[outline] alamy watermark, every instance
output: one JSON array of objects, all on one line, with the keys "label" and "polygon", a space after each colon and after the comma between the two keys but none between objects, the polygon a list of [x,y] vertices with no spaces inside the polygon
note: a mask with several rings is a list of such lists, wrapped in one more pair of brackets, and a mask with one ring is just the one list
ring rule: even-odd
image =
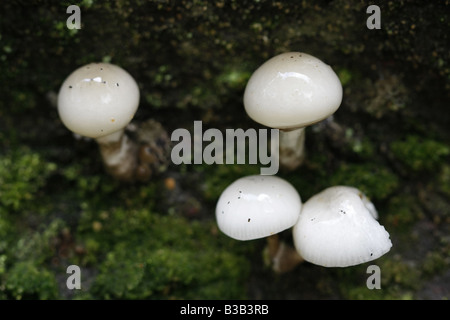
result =
[{"label": "alamy watermark", "polygon": [[[67,267],[66,273],[71,275],[66,279],[66,287],[70,290],[77,289],[81,289],[81,270],[79,266],[75,265],[71,265]],[[376,289],[381,289],[381,270],[379,266],[375,265],[369,265],[366,270],[366,273],[371,275],[366,279],[366,284],[367,288],[371,290]]]},{"label": "alamy watermark", "polygon": [[66,282],[66,285],[69,290],[77,289],[81,289],[81,270],[79,266],[75,265],[71,265],[67,267],[66,272],[68,274],[72,274],[67,278]]},{"label": "alamy watermark", "polygon": [[72,30],[73,29],[81,29],[81,11],[79,6],[75,5],[71,5],[67,7],[66,12],[66,13],[71,14],[66,21],[66,25],[68,29]]},{"label": "alamy watermark", "polygon": [[[379,6],[375,5],[369,5],[366,10],[366,14],[372,14],[367,18],[366,23],[367,28],[371,30],[376,29],[381,29],[381,11]],[[71,14],[66,21],[66,25],[68,29],[81,29],[81,11],[79,6],[75,5],[69,5],[66,10],[66,14]]]},{"label": "alamy watermark", "polygon": [[367,18],[366,23],[367,28],[371,30],[374,29],[381,29],[381,14],[380,7],[376,5],[371,5],[367,7],[366,12],[368,14],[372,14]]},{"label": "alamy watermark", "polygon": [[367,288],[371,290],[374,289],[381,289],[381,270],[379,266],[375,265],[369,265],[367,268],[366,272],[367,274],[371,274],[367,279],[366,284]]},{"label": "alamy watermark", "polygon": [[[209,128],[203,132],[203,126],[202,121],[194,121],[193,139],[191,134],[187,129],[181,128],[174,130],[171,135],[171,141],[178,142],[172,149],[171,154],[171,159],[173,163],[177,165],[184,164],[247,164],[260,164],[266,166],[260,168],[260,175],[274,175],[278,172],[279,166],[279,129],[261,129],[257,130],[252,128],[246,130],[240,129],[226,129],[224,134],[219,129],[213,128]],[[270,140],[269,138],[268,131],[270,131]],[[204,147],[204,142],[208,142],[205,146]]]}]

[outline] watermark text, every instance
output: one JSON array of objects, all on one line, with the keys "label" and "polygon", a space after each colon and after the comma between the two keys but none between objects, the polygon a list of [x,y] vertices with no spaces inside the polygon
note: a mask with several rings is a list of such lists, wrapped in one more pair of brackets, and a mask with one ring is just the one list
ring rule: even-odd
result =
[{"label": "watermark text", "polygon": [[371,5],[367,7],[366,12],[368,14],[372,14],[367,18],[366,23],[367,28],[371,30],[376,29],[381,29],[381,14],[380,7],[376,5]]},{"label": "watermark text", "polygon": [[[252,128],[246,130],[240,129],[226,129],[224,134],[219,129],[211,128],[203,131],[203,126],[201,121],[194,121],[193,139],[191,134],[187,129],[181,128],[174,130],[171,135],[171,141],[178,142],[172,149],[171,156],[172,162],[177,165],[184,164],[240,164],[260,164],[266,166],[260,168],[260,175],[273,175],[277,173],[279,168],[279,129],[261,129],[257,130]],[[270,131],[270,140],[267,132]],[[204,142],[210,142],[204,146]]]},{"label": "watermark text", "polygon": [[67,7],[66,12],[66,13],[71,14],[66,21],[66,25],[68,29],[72,30],[73,29],[81,29],[81,11],[79,6],[75,5],[71,5]]},{"label": "watermark text", "polygon": [[77,289],[81,289],[81,271],[79,266],[75,265],[71,265],[67,267],[66,273],[71,275],[67,278],[66,285],[69,290]]},{"label": "watermark text", "polygon": [[381,271],[379,266],[375,265],[369,265],[367,268],[366,272],[367,274],[371,274],[367,279],[366,284],[367,288],[371,290],[374,289],[381,289]]}]

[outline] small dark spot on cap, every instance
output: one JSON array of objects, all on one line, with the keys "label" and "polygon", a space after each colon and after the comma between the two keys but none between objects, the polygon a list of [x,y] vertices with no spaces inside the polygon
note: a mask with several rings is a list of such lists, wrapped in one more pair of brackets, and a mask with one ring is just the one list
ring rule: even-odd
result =
[{"label": "small dark spot on cap", "polygon": [[119,87],[119,83],[116,83],[116,86]]},{"label": "small dark spot on cap", "polygon": [[250,220],[252,219],[248,218],[248,222],[252,221]]},{"label": "small dark spot on cap", "polygon": [[103,81],[104,84],[106,84],[106,81]]},{"label": "small dark spot on cap", "polygon": [[71,87],[73,86],[69,85],[69,89],[73,88]]},{"label": "small dark spot on cap", "polygon": [[370,256],[373,256],[373,253],[371,253]]},{"label": "small dark spot on cap", "polygon": [[103,70],[103,68],[100,68],[100,70]]},{"label": "small dark spot on cap", "polygon": [[227,204],[230,204],[230,201],[228,201]]}]

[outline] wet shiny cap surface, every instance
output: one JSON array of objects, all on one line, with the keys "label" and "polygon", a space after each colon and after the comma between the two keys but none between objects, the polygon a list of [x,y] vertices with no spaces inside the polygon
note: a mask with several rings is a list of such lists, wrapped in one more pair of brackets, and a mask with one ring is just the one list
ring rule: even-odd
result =
[{"label": "wet shiny cap surface", "polygon": [[97,138],[108,135],[124,128],[132,119],[138,107],[140,95],[138,85],[131,75],[126,71],[118,66],[106,63],[92,63],[81,67],[74,71],[64,81],[60,89],[58,97],[58,110],[60,118],[66,127],[70,130],[86,137]]},{"label": "wet shiny cap surface", "polygon": [[376,220],[377,214],[375,208],[365,195],[355,188],[346,186],[335,186],[326,189],[312,197],[305,202],[298,221],[293,229],[294,244],[298,252],[305,260],[315,264],[327,267],[345,267],[364,263],[378,258],[388,252],[392,246],[389,234],[381,224]]},{"label": "wet shiny cap surface", "polygon": [[250,240],[269,236],[280,232],[293,226],[296,222],[299,216],[302,204],[300,196],[293,186],[283,179],[275,176],[264,176],[254,175],[244,177],[237,180],[231,184],[224,190],[219,199],[216,208],[216,218],[219,229],[224,233],[230,237],[239,240]]},{"label": "wet shiny cap surface", "polygon": [[272,128],[285,129],[290,129],[302,127],[313,124],[322,120],[334,113],[340,106],[343,93],[342,86],[339,79],[331,67],[315,57],[305,53],[297,52],[288,52],[273,57],[260,66],[252,75],[247,84],[244,95],[244,104],[247,114],[255,121]]}]

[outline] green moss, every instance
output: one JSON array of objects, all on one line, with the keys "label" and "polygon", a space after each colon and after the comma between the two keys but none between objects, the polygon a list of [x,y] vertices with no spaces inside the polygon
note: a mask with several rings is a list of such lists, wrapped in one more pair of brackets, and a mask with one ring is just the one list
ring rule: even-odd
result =
[{"label": "green moss", "polygon": [[[420,286],[422,273],[416,268],[404,262],[396,257],[391,257],[385,256],[377,260],[366,264],[339,270],[339,273],[344,280],[339,285],[342,293],[345,299],[376,300],[387,300],[397,299],[410,300],[414,298],[414,293]],[[380,289],[369,289],[367,286],[367,280],[373,273],[366,273],[368,265],[377,265],[380,269]]]},{"label": "green moss", "polygon": [[64,183],[67,183],[67,193],[72,197],[79,199],[78,201],[84,202],[83,199],[89,198],[91,203],[99,203],[110,200],[110,195],[120,189],[120,184],[109,176],[105,175],[103,168],[99,167],[97,171],[88,170],[96,165],[95,160],[99,161],[100,154],[94,153],[87,159],[81,159],[70,164],[59,171],[64,179]]},{"label": "green moss", "polygon": [[14,299],[37,299],[41,300],[46,299],[56,299],[58,296],[58,286],[54,274],[50,271],[32,261],[23,261],[14,265],[8,272],[5,283],[5,288]]},{"label": "green moss", "polygon": [[129,248],[118,245],[116,249],[108,255],[100,270],[101,274],[97,277],[91,291],[94,297],[118,299],[160,299],[165,298],[178,299],[182,298],[191,299],[238,299],[245,298],[245,288],[240,283],[248,273],[243,266],[244,260],[224,251],[218,251],[201,248],[197,250],[181,250],[169,247],[163,248],[135,248],[132,255],[125,252],[131,252]]},{"label": "green moss", "polygon": [[55,171],[56,167],[55,163],[46,162],[40,154],[31,151],[27,149],[21,149],[19,150],[10,152],[4,155],[0,155],[0,204],[9,209],[20,210],[38,197],[38,192],[46,184],[46,179],[51,173]]},{"label": "green moss", "polygon": [[447,240],[447,242],[442,248],[436,249],[428,253],[427,254],[425,259],[422,264],[423,274],[428,277],[445,272],[450,264],[450,245]]},{"label": "green moss", "polygon": [[55,247],[53,246],[53,242],[58,236],[65,226],[64,220],[56,219],[47,225],[41,225],[34,230],[23,230],[17,242],[8,251],[11,257],[13,257],[15,261],[32,260],[41,263],[48,262],[55,254]]},{"label": "green moss", "polygon": [[220,91],[227,91],[221,87],[225,86],[231,89],[236,90],[242,90],[245,88],[246,84],[252,73],[248,70],[244,70],[239,68],[239,66],[233,65],[225,69],[222,74],[218,75],[216,78],[216,86],[222,90]]},{"label": "green moss", "polygon": [[1,208],[0,211],[0,253],[2,253],[5,249],[7,246],[7,238],[13,229],[11,225],[10,221],[7,216],[6,212],[4,212]]},{"label": "green moss", "polygon": [[416,172],[437,170],[450,153],[450,148],[448,145],[438,141],[413,135],[409,135],[404,140],[400,140],[390,143],[390,148],[395,158],[410,170]]},{"label": "green moss", "polygon": [[422,274],[421,270],[412,264],[405,261],[401,259],[397,255],[388,259],[383,259],[379,261],[379,265],[381,272],[381,284],[382,288],[388,289],[392,292],[396,292],[401,295],[403,295],[399,293],[405,289],[404,295],[407,291],[413,292],[419,288],[422,282]]},{"label": "green moss", "polygon": [[351,81],[353,77],[352,73],[349,69],[345,68],[341,68],[337,70],[336,71],[336,72],[338,76],[343,87],[347,86],[347,84]]},{"label": "green moss", "polygon": [[6,264],[7,256],[5,255],[0,255],[0,278],[2,278],[5,273],[6,269]]},{"label": "green moss", "polygon": [[421,206],[415,197],[411,195],[407,194],[402,194],[393,197],[389,201],[385,213],[383,216],[387,224],[395,228],[399,228],[396,230],[407,230],[417,221],[421,218],[423,218],[423,214],[421,210]]},{"label": "green moss", "polygon": [[384,290],[383,288],[379,289],[368,289],[367,286],[363,286],[359,287],[354,287],[346,291],[346,298],[352,300],[413,300],[412,292],[405,292],[401,293],[391,292],[391,290]]},{"label": "green moss", "polygon": [[64,223],[60,220],[56,220],[49,224],[40,226],[37,231],[29,230],[23,230],[23,224],[20,228],[11,228],[17,224],[16,220],[23,222],[21,219],[12,219],[16,216],[10,215],[9,226],[2,222],[2,216],[0,220],[0,296],[3,294],[5,298],[22,299],[54,299],[58,297],[57,283],[54,272],[49,267],[49,263],[52,257],[56,255],[55,241],[62,230]]},{"label": "green moss", "polygon": [[207,110],[216,106],[220,105],[220,99],[212,85],[208,84],[204,85],[196,84],[195,86],[191,86],[188,90],[184,90],[183,95],[181,99],[176,102],[176,107],[181,109],[190,108],[198,108],[202,109]]},{"label": "green moss", "polygon": [[345,147],[351,152],[359,156],[359,158],[367,160],[372,160],[375,154],[375,147],[368,137],[359,137],[355,136],[353,128],[348,128],[345,132]]},{"label": "green moss", "polygon": [[[155,219],[148,209],[146,210],[127,209],[120,207],[116,208],[112,207],[108,209],[99,210],[95,207],[92,208],[86,207],[83,212],[79,224],[78,231],[82,234],[87,234],[91,238],[101,243],[101,250],[108,249],[108,245],[114,244],[114,242],[126,239],[134,239],[147,231],[155,223],[154,219]],[[90,245],[95,247],[95,243]]]},{"label": "green moss", "polygon": [[440,190],[448,196],[450,197],[450,165],[446,164],[443,164],[440,174],[438,176],[438,185]]},{"label": "green moss", "polygon": [[330,185],[348,185],[358,188],[369,197],[374,199],[381,200],[385,199],[391,195],[399,186],[399,179],[389,168],[377,165],[373,163],[363,164],[342,163],[331,176],[329,180]]},{"label": "green moss", "polygon": [[143,213],[135,212],[136,218],[134,223],[131,218],[121,219],[122,223],[121,228],[126,237],[116,233],[111,234],[109,227],[102,228],[95,234],[86,234],[84,240],[95,238],[100,245],[95,247],[102,252],[87,253],[97,255],[101,253],[106,253],[105,259],[100,263],[98,275],[90,291],[93,298],[122,299],[160,299],[171,298],[216,299],[223,298],[240,299],[245,297],[244,279],[248,276],[249,266],[245,258],[237,253],[241,250],[233,249],[232,241],[217,234],[215,228],[209,223],[193,223],[181,218],[155,215],[147,211]]},{"label": "green moss", "polygon": [[97,266],[99,273],[88,293],[90,298],[135,299],[199,298],[204,299],[225,297],[236,298],[245,298],[244,280],[249,270],[248,263],[241,254],[250,248],[245,244],[241,246],[218,233],[216,226],[209,221],[201,222],[189,221],[175,215],[161,215],[153,211],[153,199],[158,197],[157,182],[139,186],[133,186],[117,192],[115,201],[107,202],[101,201],[85,202],[77,231],[77,245],[83,248],[84,254],[77,258],[77,262],[83,267]]}]

